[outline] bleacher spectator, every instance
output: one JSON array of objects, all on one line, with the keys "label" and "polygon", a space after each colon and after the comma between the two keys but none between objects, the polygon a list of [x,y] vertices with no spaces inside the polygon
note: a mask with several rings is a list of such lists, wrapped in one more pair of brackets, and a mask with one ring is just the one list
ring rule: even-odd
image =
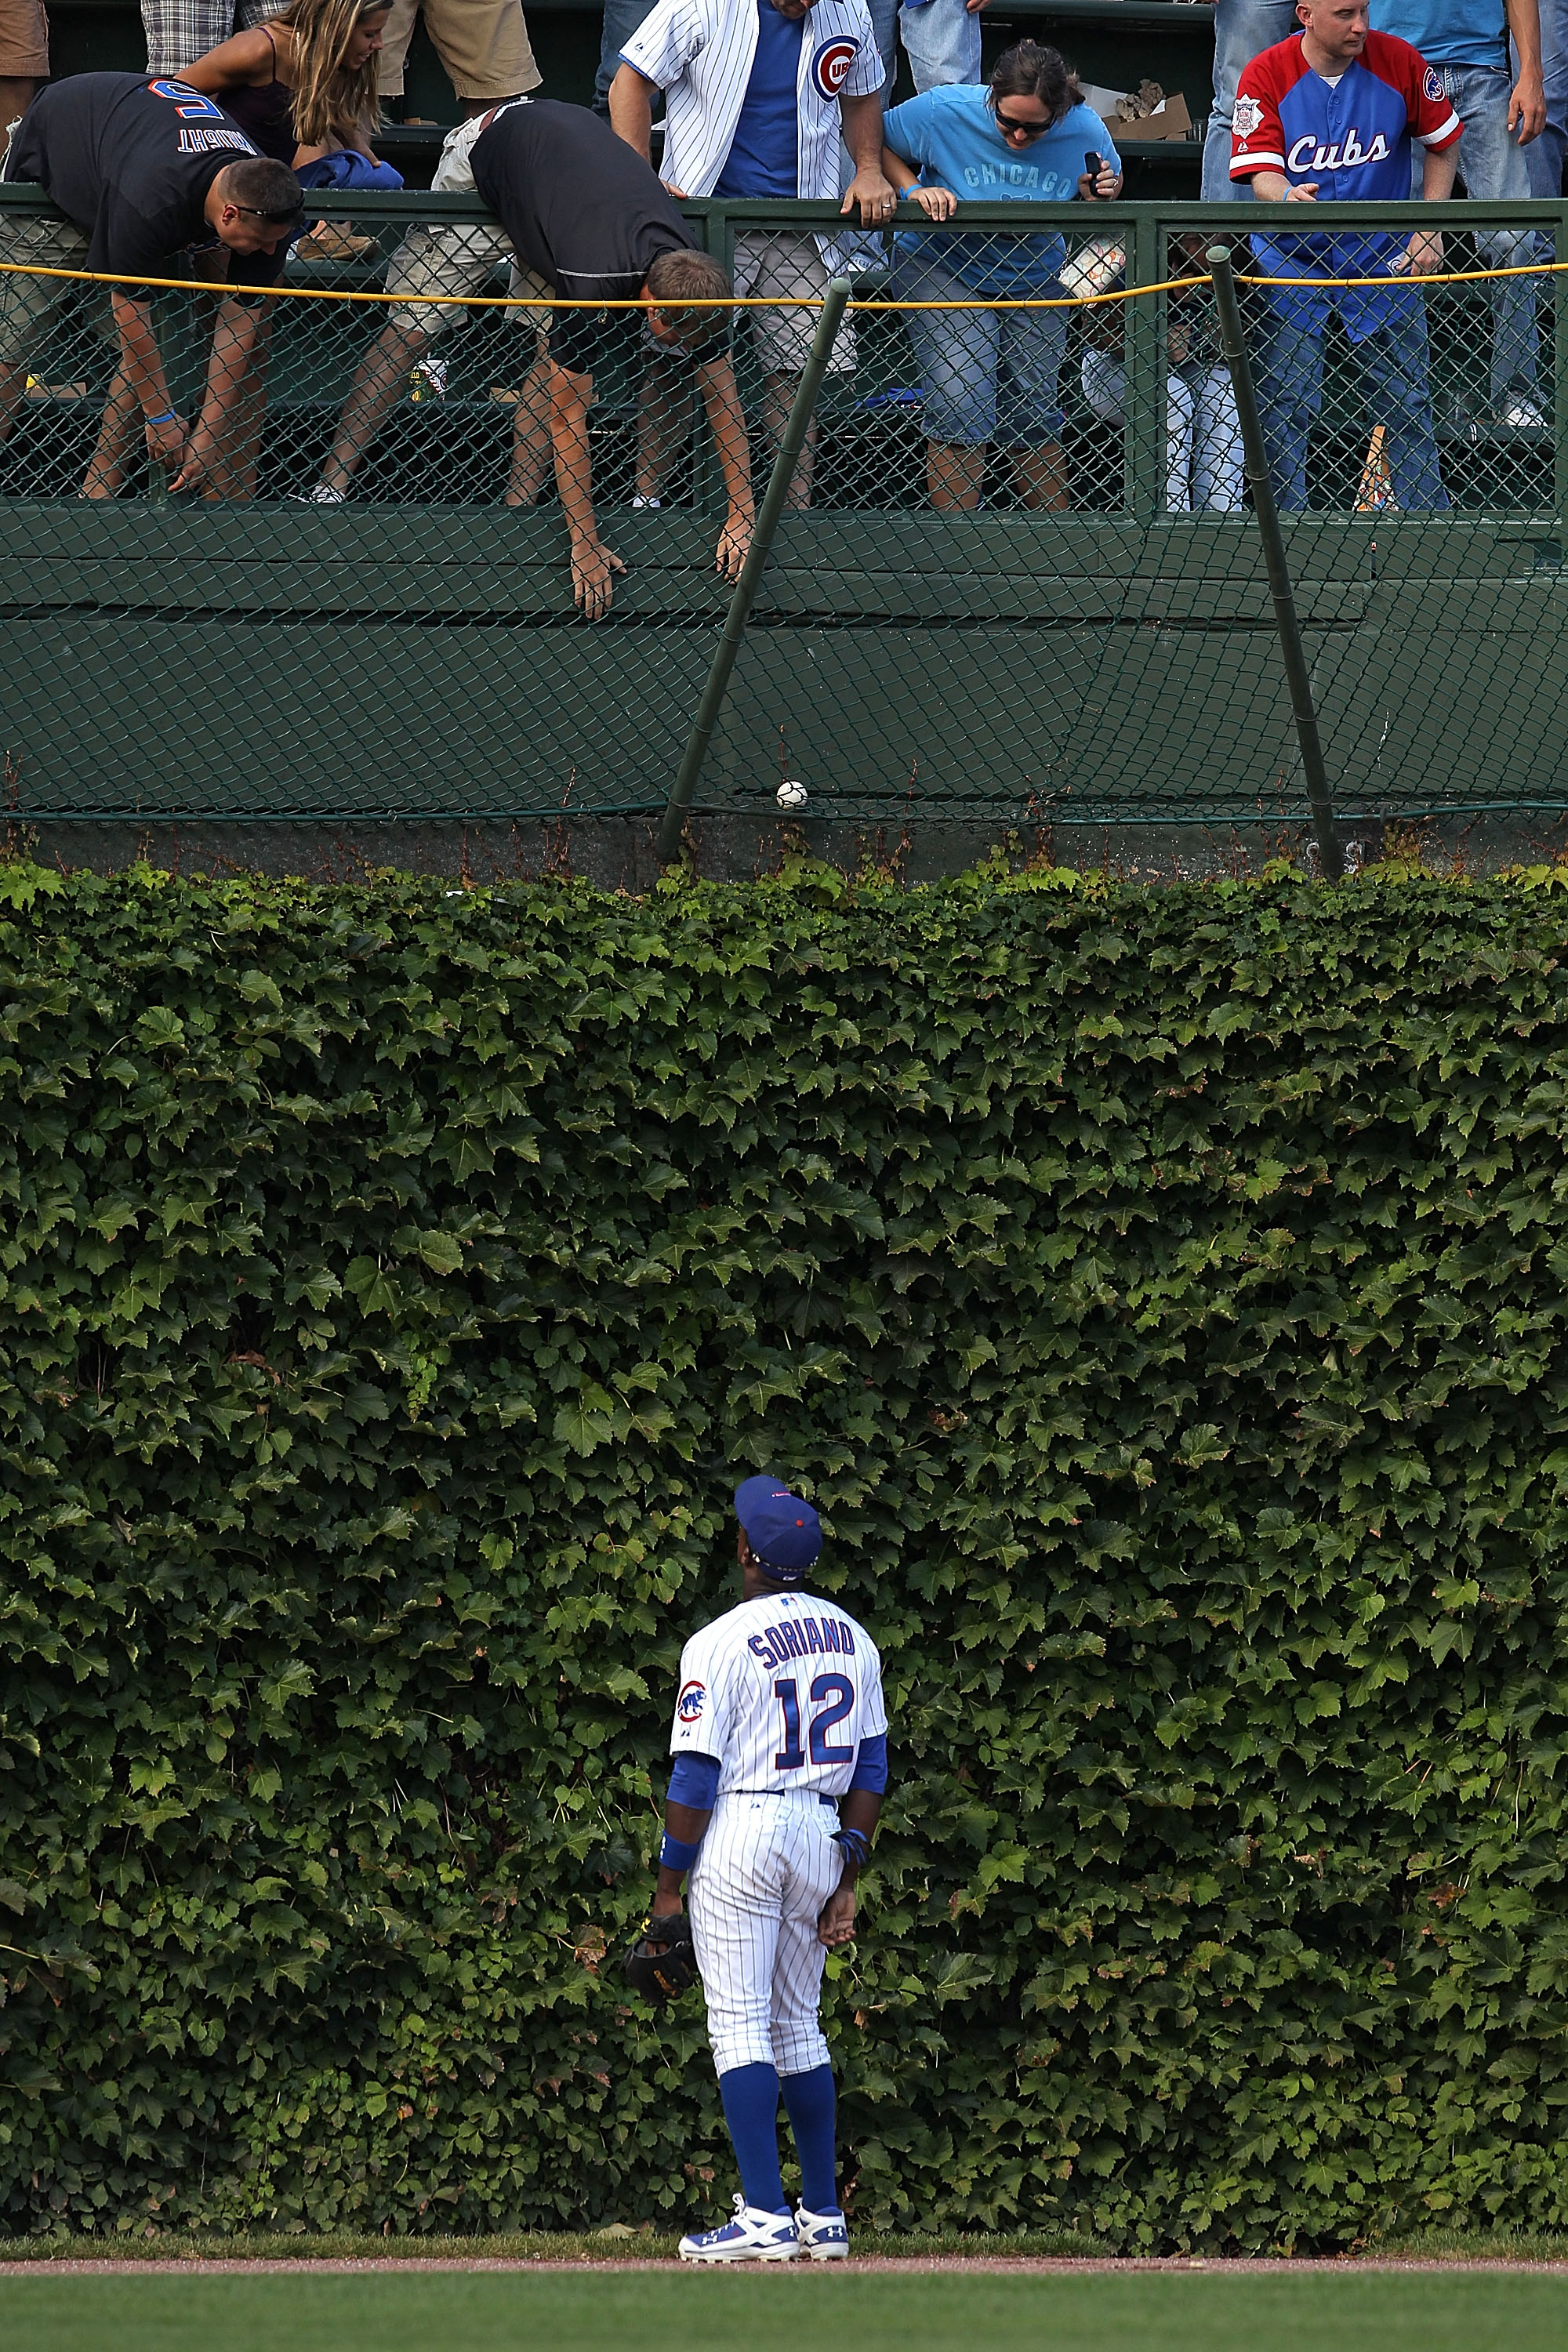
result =
[{"label": "bleacher spectator", "polygon": [[[1568,152],[1568,0],[1540,0],[1539,20],[1542,91],[1545,119],[1541,135],[1525,148],[1531,197],[1556,201],[1563,194],[1565,157]],[[1515,50],[1511,59],[1517,74],[1523,62]]]},{"label": "bleacher spectator", "polygon": [[390,11],[386,0],[292,0],[279,15],[254,27],[241,31],[180,68],[179,80],[218,100],[260,150],[300,170],[337,151],[351,150],[375,163],[370,139],[379,121],[378,58]]},{"label": "bleacher spectator", "polygon": [[[1256,196],[1267,202],[1405,201],[1410,196],[1412,139],[1423,148],[1422,195],[1441,202],[1451,194],[1462,127],[1436,74],[1407,42],[1369,30],[1366,0],[1298,0],[1302,31],[1254,58],[1240,77],[1233,120],[1233,176],[1251,179]],[[1258,370],[1258,395],[1270,471],[1281,508],[1306,509],[1308,440],[1321,411],[1324,329],[1333,314],[1344,329],[1374,425],[1383,425],[1394,500],[1410,510],[1447,508],[1432,424],[1426,301],[1415,287],[1388,283],[1400,271],[1432,272],[1442,268],[1441,234],[1322,229],[1298,235],[1271,230],[1250,239],[1263,276],[1290,278],[1365,278],[1367,287],[1267,287],[1269,324]]]},{"label": "bleacher spectator", "polygon": [[240,26],[251,26],[275,12],[279,0],[141,0],[149,76],[174,76],[187,64],[219,46]]},{"label": "bleacher spectator", "polygon": [[0,0],[0,141],[4,141],[49,73],[48,25],[43,0]]},{"label": "bleacher spectator", "polygon": [[[1168,297],[1164,511],[1237,512],[1242,508],[1244,455],[1232,379],[1221,355],[1212,289],[1196,284]],[[1114,303],[1089,307],[1082,315],[1081,331],[1086,347],[1081,364],[1081,387],[1089,408],[1104,421],[1119,425],[1125,422],[1125,304]],[[1180,277],[1205,270],[1202,236],[1173,239],[1167,275]]]},{"label": "bleacher spectator", "polygon": [[[258,153],[242,130],[214,102],[174,83],[126,73],[100,73],[56,81],[37,97],[11,138],[1,177],[42,184],[66,219],[0,215],[0,258],[32,269],[97,270],[132,281],[110,289],[121,353],[83,495],[110,498],[121,486],[120,456],[128,428],[141,424],[150,459],[169,473],[172,488],[220,497],[243,489],[231,466],[237,422],[258,381],[268,330],[262,291],[275,282],[302,216],[302,192],[291,169]],[[153,321],[151,295],[135,280],[185,273],[202,283],[224,277],[234,289],[218,302],[203,409],[193,429],[174,410]],[[0,440],[8,435],[26,386],[27,360],[74,289],[70,279],[17,274],[0,278]]]},{"label": "bleacher spectator", "polygon": [[[1546,118],[1537,0],[1371,0],[1370,21],[1374,29],[1406,40],[1422,55],[1464,127],[1458,170],[1468,196],[1489,201],[1528,200],[1532,194],[1527,148],[1540,137]],[[1538,391],[1537,280],[1502,277],[1490,289],[1493,321],[1489,399],[1497,421],[1512,428],[1540,429],[1546,423]],[[1535,240],[1530,230],[1477,226],[1474,236],[1482,268],[1504,270],[1523,268],[1532,257]],[[1421,194],[1421,163],[1413,156],[1411,194]],[[1510,36],[1521,59],[1517,80],[1510,69]]]},{"label": "bleacher spectator", "polygon": [[[658,0],[627,46],[611,90],[611,120],[618,134],[646,158],[650,151],[652,91],[664,90],[667,111],[661,176],[672,194],[691,197],[838,199],[840,129],[856,169],[840,209],[871,228],[890,219],[897,200],[882,172],[882,66],[863,0]],[[825,240],[807,233],[742,229],[734,237],[736,294],[820,299],[829,278]],[[811,345],[816,320],[810,309],[758,308],[748,313],[765,379],[763,423],[776,442]],[[808,443],[793,478],[790,503],[800,508],[810,501],[814,446]],[[829,366],[839,373],[854,367],[853,333],[846,328],[837,341]]]},{"label": "bleacher spectator", "polygon": [[981,14],[990,0],[868,0],[874,32],[886,70],[885,102],[891,103],[898,73],[898,47],[900,36],[916,94],[951,84],[978,84],[982,78]]},{"label": "bleacher spectator", "polygon": [[458,100],[462,115],[468,120],[539,87],[542,79],[535,60],[520,0],[392,0],[380,67],[380,90],[384,99],[404,95],[407,55],[419,15]]},{"label": "bleacher spectator", "polygon": [[[1067,504],[1059,383],[1068,330],[1068,309],[997,310],[985,299],[1066,297],[1058,277],[1067,251],[1059,230],[1020,235],[978,230],[954,233],[900,232],[894,250],[893,291],[901,301],[973,303],[973,307],[907,313],[906,331],[923,373],[928,488],[933,508],[973,511],[981,503],[990,446],[1005,455],[1014,486],[1026,509],[1061,508]],[[946,86],[913,98],[886,115],[883,169],[898,189],[936,223],[948,220],[961,198],[1035,203],[1115,198],[1121,187],[1121,164],[1106,125],[1083,101],[1080,86],[1055,48],[1025,40],[1002,54],[986,86]],[[1100,162],[1092,182],[1084,161],[1092,152]]]},{"label": "bleacher spectator", "polygon": [[1213,100],[1202,162],[1201,192],[1203,202],[1222,202],[1237,198],[1251,199],[1250,184],[1230,176],[1232,112],[1239,76],[1253,58],[1291,34],[1296,26],[1295,0],[1215,0],[1214,30]]},{"label": "bleacher spectator", "polygon": [[358,368],[321,479],[306,502],[341,504],[362,459],[429,342],[462,316],[451,298],[481,293],[498,259],[511,261],[514,295],[642,303],[641,310],[534,311],[532,321],[544,348],[518,400],[508,505],[533,504],[552,451],[557,488],[569,532],[574,603],[588,619],[607,613],[623,563],[601,541],[594,510],[587,421],[596,373],[614,360],[635,365],[650,342],[670,362],[695,375],[710,420],[729,501],[715,562],[721,575],[737,577],[750,542],[752,511],[748,441],[731,363],[727,313],[688,306],[726,299],[731,285],[720,263],[694,247],[689,230],[650,168],[587,109],[554,102],[519,101],[457,129],[445,143],[434,189],[478,193],[502,228],[442,223],[415,229],[393,258],[387,291],[432,299],[398,306]]}]

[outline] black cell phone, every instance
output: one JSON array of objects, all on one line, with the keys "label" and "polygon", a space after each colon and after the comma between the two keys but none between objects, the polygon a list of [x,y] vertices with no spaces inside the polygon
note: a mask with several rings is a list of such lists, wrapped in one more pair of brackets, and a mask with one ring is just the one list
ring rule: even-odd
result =
[{"label": "black cell phone", "polygon": [[1086,172],[1089,179],[1092,194],[1099,176],[1104,166],[1103,157],[1097,152],[1086,151],[1084,159]]}]

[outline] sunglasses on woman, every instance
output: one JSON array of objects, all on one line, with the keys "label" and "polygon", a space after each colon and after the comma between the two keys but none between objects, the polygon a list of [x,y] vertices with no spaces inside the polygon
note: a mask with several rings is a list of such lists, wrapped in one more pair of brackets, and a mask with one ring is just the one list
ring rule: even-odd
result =
[{"label": "sunglasses on woman", "polygon": [[1049,121],[1023,121],[1005,114],[998,104],[994,110],[994,117],[997,127],[1004,136],[1021,137],[1031,141],[1042,135],[1052,127]]}]

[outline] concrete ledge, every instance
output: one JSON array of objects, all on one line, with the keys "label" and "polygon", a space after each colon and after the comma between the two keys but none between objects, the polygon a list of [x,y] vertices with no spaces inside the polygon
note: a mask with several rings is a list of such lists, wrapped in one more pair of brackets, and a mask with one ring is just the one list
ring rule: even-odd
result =
[{"label": "concrete ledge", "polygon": [[[602,888],[642,893],[658,878],[653,818],[575,818],[550,824],[459,823],[451,821],[127,823],[41,822],[8,827],[9,855],[106,874],[140,861],[176,873],[216,875],[247,872],[325,884],[358,883],[388,867],[476,886],[552,874],[581,877]],[[1000,848],[1016,864],[1034,859],[1151,884],[1255,872],[1276,857],[1315,867],[1316,851],[1306,827],[1280,824],[1068,825],[1013,831],[999,825],[928,818],[912,826],[858,827],[824,819],[793,824],[712,815],[693,821],[688,839],[696,870],[707,879],[742,882],[779,868],[787,855],[805,853],[849,874],[877,865],[912,887],[966,871]],[[1385,854],[1417,855],[1435,870],[1483,874],[1511,865],[1551,862],[1568,852],[1568,815],[1522,814],[1457,818],[1347,822],[1341,829],[1352,867]]]}]

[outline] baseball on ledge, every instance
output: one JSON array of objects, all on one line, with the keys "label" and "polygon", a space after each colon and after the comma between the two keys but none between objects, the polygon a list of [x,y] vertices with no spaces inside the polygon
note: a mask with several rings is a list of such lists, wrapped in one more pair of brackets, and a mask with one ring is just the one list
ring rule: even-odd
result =
[{"label": "baseball on ledge", "polygon": [[805,807],[808,800],[808,792],[805,784],[799,781],[787,779],[780,783],[775,795],[777,803],[781,808],[798,809]]}]

